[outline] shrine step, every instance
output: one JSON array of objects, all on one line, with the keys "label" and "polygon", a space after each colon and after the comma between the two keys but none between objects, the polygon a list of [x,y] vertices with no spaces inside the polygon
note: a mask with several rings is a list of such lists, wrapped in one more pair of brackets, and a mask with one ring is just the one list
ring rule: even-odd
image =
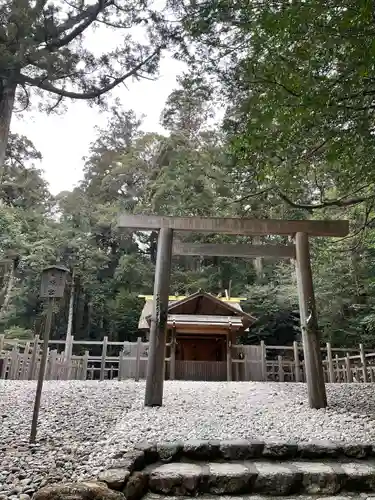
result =
[{"label": "shrine step", "polygon": [[[239,495],[235,496],[229,495],[204,495],[195,497],[200,500],[274,500],[272,499],[279,500],[281,499],[286,500],[355,500],[353,499],[374,500],[375,494],[370,494],[366,495],[362,494],[359,496],[357,492],[356,494],[346,494],[330,496],[306,495],[284,496],[274,496],[268,495],[264,496],[258,495]],[[150,493],[143,497],[143,500],[164,500],[166,496]],[[191,500],[191,497],[171,496],[167,496],[168,500]]]},{"label": "shrine step", "polygon": [[147,468],[142,472],[147,476],[148,492],[160,494],[178,496],[195,496],[201,494],[226,495],[246,494],[287,495],[299,494],[312,495],[335,495],[341,491],[358,492],[375,492],[375,461],[353,461],[349,462],[327,461],[286,461],[282,462],[272,461],[250,461],[219,463],[191,463],[181,462],[158,464]]}]

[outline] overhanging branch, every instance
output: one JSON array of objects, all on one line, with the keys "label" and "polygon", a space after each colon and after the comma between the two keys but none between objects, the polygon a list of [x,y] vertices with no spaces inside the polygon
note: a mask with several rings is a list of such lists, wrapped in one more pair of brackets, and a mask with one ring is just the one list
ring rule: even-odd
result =
[{"label": "overhanging branch", "polygon": [[154,52],[129,71],[120,77],[116,78],[109,84],[101,88],[97,88],[88,92],[79,92],[69,91],[55,86],[50,83],[47,75],[38,79],[30,77],[21,73],[19,84],[25,83],[29,85],[34,86],[57,95],[73,99],[88,100],[97,98],[110,91],[128,78],[137,74],[140,69],[158,55],[162,49],[162,47],[158,47]]},{"label": "overhanging branch", "polygon": [[317,204],[308,204],[298,203],[294,202],[282,192],[278,191],[279,197],[289,205],[295,208],[310,210],[322,209],[330,207],[346,207],[355,205],[375,198],[375,194],[367,196],[360,197],[354,198],[347,198],[347,196],[338,199],[332,200],[328,200],[324,202]]},{"label": "overhanging branch", "polygon": [[114,4],[114,0],[99,0],[97,3],[88,7],[75,16],[71,17],[60,25],[56,27],[56,31],[53,33],[47,34],[47,37],[49,34],[51,38],[51,42],[58,41],[57,37],[69,30],[73,29],[77,24],[90,19],[95,18],[98,14],[109,6]]},{"label": "overhanging branch", "polygon": [[[85,12],[85,16],[75,23],[82,22],[77,26],[67,35],[60,39],[55,37],[47,41],[47,46],[48,50],[53,51],[67,45],[85,31],[97,18],[97,17],[104,9],[113,4],[113,0],[100,0],[96,5],[90,6]],[[78,19],[81,16],[77,16]]]}]

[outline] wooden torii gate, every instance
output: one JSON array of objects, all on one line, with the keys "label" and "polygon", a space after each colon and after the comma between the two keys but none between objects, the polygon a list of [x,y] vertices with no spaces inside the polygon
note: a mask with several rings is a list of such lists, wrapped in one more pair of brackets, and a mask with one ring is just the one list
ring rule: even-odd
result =
[{"label": "wooden torii gate", "polygon": [[174,231],[180,231],[214,233],[223,233],[235,235],[286,235],[294,237],[294,245],[243,245],[189,244],[175,243],[175,251],[180,254],[249,257],[275,257],[295,259],[302,334],[309,405],[317,409],[326,407],[327,403],[320,347],[320,342],[313,285],[309,245],[309,236],[344,237],[349,233],[349,221],[285,220],[194,217],[171,217],[122,214],[119,218],[118,227],[123,229],[154,230],[159,231],[154,287],[154,301],[151,319],[148,362],[145,397],[145,406],[162,406],[163,393],[168,302]]}]

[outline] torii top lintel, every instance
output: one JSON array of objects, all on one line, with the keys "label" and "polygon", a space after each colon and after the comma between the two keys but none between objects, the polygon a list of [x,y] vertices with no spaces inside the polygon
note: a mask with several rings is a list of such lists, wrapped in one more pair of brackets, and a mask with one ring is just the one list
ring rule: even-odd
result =
[{"label": "torii top lintel", "polygon": [[299,232],[306,233],[311,236],[343,237],[349,234],[349,222],[344,220],[286,220],[264,219],[236,218],[202,217],[175,217],[144,215],[136,215],[120,214],[118,224],[118,228],[132,228],[142,230],[148,230],[171,229],[179,231],[221,233],[240,235],[292,235]]}]

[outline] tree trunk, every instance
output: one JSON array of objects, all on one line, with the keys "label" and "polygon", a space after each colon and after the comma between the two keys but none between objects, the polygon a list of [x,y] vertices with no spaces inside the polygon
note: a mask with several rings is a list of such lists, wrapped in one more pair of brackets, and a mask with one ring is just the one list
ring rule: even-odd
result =
[{"label": "tree trunk", "polygon": [[11,268],[10,268],[7,280],[6,285],[3,290],[3,294],[2,303],[0,309],[0,318],[2,319],[9,305],[14,284],[15,280],[15,274],[16,264],[15,259],[12,263]]},{"label": "tree trunk", "polygon": [[[7,145],[9,136],[11,118],[15,99],[16,89],[16,84],[8,84],[7,80],[3,79],[2,81],[0,78],[0,174],[2,173],[2,169],[5,162]],[[2,174],[0,176],[0,180],[1,182]]]},{"label": "tree trunk", "polygon": [[[258,283],[262,283],[264,276],[263,265],[263,261],[262,257],[256,257],[254,261],[254,266]],[[260,236],[255,236],[253,239],[253,243],[256,245],[260,245],[262,242]]]},{"label": "tree trunk", "polygon": [[69,305],[68,320],[67,330],[66,335],[67,341],[72,335],[73,325],[74,307],[75,285],[75,272],[73,268],[72,277]]}]

